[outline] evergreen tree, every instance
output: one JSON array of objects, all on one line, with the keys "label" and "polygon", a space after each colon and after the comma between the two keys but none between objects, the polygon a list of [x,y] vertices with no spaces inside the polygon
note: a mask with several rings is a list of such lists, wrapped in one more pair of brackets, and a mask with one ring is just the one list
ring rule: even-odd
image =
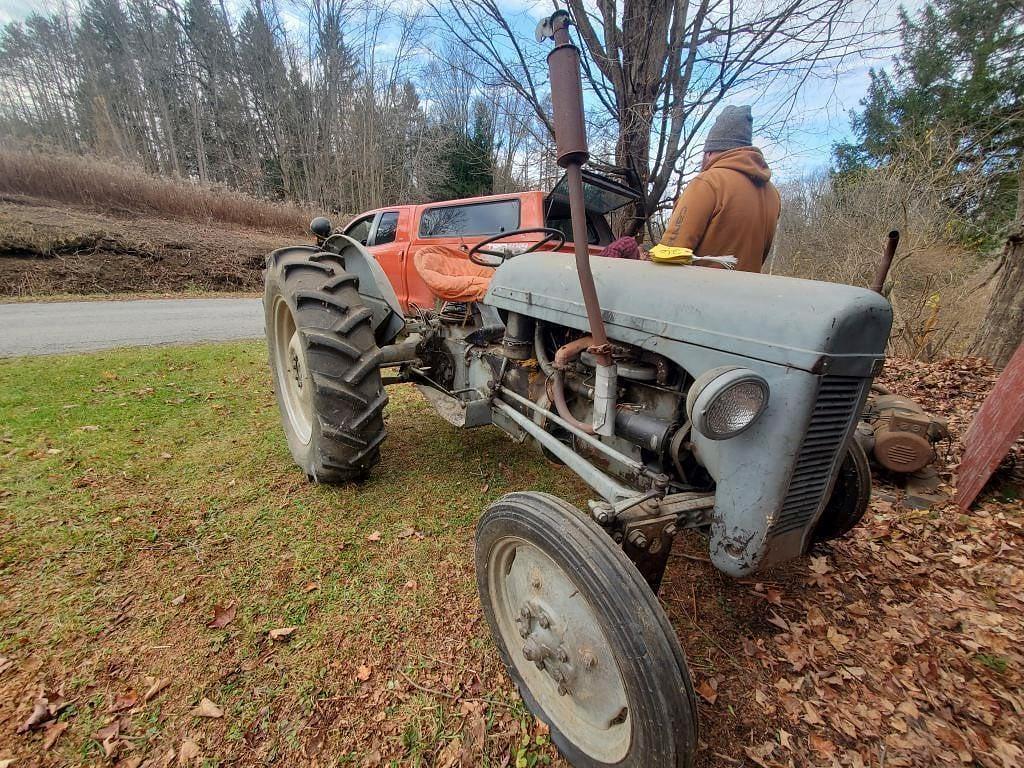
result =
[{"label": "evergreen tree", "polygon": [[490,194],[493,188],[493,176],[492,159],[494,143],[494,128],[493,117],[485,103],[478,99],[473,103],[471,124],[467,132],[451,126],[445,126],[448,138],[442,161],[447,167],[447,181],[437,192],[436,199],[449,199],[471,197]]},{"label": "evergreen tree", "polygon": [[935,0],[914,17],[902,14],[902,47],[891,73],[873,70],[867,96],[861,102],[863,109],[851,117],[856,141],[835,147],[836,168],[841,175],[891,162],[941,128],[951,137],[949,151],[952,162],[964,168],[980,169],[987,176],[984,196],[958,196],[953,189],[953,206],[963,214],[985,220],[987,230],[994,235],[1014,216],[1016,197],[1016,176],[1024,148],[1024,59],[1018,54],[1024,41],[1024,6],[1014,0]]}]

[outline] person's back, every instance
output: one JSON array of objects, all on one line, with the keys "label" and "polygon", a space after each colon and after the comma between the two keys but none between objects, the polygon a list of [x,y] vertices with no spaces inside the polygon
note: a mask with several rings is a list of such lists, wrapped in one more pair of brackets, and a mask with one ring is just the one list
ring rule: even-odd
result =
[{"label": "person's back", "polygon": [[677,202],[661,242],[664,246],[690,248],[696,256],[736,256],[738,270],[759,272],[770,250],[781,208],[779,193],[770,180],[771,172],[760,150],[750,145],[752,121],[749,107],[726,107],[709,134],[706,144],[703,170],[687,186]]}]

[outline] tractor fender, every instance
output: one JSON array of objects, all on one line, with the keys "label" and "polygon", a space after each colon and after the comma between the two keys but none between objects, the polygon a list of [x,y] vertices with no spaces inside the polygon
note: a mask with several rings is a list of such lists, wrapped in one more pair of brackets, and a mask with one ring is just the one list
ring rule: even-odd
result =
[{"label": "tractor fender", "polygon": [[310,246],[291,246],[274,252],[267,258],[276,258],[285,251],[291,252],[302,251],[308,252],[310,256],[327,251],[338,256],[346,272],[358,278],[358,290],[363,300],[372,313],[371,323],[378,346],[382,347],[391,344],[404,328],[405,324],[403,312],[395,291],[378,261],[357,241],[340,233],[329,236],[321,248]]}]

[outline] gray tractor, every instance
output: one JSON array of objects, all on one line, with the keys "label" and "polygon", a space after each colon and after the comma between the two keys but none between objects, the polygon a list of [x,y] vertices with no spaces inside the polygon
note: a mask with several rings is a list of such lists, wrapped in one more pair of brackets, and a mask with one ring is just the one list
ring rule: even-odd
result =
[{"label": "gray tractor", "polygon": [[[415,262],[436,278],[437,304],[405,315],[382,268],[360,243],[318,222],[319,245],[283,248],[268,256],[264,305],[273,378],[290,451],[307,475],[319,482],[359,482],[378,461],[384,440],[385,383],[414,382],[444,419],[462,428],[496,426],[518,442],[533,441],[546,457],[562,463],[584,480],[596,496],[585,511],[551,495],[527,491],[508,494],[486,509],[475,532],[477,580],[482,607],[502,659],[529,708],[550,727],[553,741],[574,766],[690,766],[697,744],[696,703],[684,653],[656,597],[675,534],[687,528],[705,536],[712,564],[736,578],[806,553],[813,543],[842,535],[858,522],[869,501],[868,460],[853,437],[860,411],[881,363],[891,324],[890,305],[874,292],[847,286],[718,270],[591,257],[580,237],[572,254],[537,250],[513,256],[495,240],[516,240],[516,230],[474,245],[468,255],[435,249]],[[538,34],[555,40],[549,60],[559,165],[565,169],[574,232],[586,231],[581,165],[587,160],[578,53],[568,40],[568,15],[559,11],[542,23]]]}]

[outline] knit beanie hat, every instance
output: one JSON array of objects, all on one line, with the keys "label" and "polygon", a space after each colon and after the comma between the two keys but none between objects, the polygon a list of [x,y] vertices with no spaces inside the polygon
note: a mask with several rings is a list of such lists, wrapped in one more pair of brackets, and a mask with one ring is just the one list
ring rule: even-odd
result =
[{"label": "knit beanie hat", "polygon": [[729,105],[724,108],[709,132],[704,145],[704,152],[718,152],[752,145],[752,117],[750,105],[736,106]]}]

